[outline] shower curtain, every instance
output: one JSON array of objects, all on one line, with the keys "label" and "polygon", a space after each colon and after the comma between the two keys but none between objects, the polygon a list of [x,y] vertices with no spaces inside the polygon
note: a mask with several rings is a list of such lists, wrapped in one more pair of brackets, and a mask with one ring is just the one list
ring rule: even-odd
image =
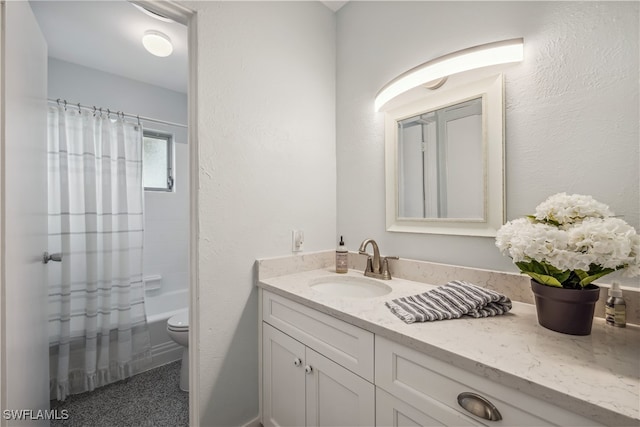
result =
[{"label": "shower curtain", "polygon": [[89,391],[112,382],[126,378],[139,371],[150,361],[150,343],[146,320],[142,274],[143,233],[142,130],[139,125],[125,122],[124,118],[98,114],[76,108],[58,106],[49,108],[48,151],[48,188],[49,252],[62,252],[62,263],[49,263],[49,332],[51,397],[63,401],[68,395]]}]

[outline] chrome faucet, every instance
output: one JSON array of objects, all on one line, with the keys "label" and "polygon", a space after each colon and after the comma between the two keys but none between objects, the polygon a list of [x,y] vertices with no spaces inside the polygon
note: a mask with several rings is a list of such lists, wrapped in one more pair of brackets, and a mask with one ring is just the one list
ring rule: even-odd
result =
[{"label": "chrome faucet", "polygon": [[[377,243],[372,239],[366,239],[360,244],[359,253],[363,255],[367,255],[367,264],[364,273],[365,276],[386,280],[391,280],[391,275],[389,271],[388,262],[389,259],[398,259],[398,257],[381,257]],[[370,254],[366,252],[366,248],[369,243],[373,248],[373,259]]]}]

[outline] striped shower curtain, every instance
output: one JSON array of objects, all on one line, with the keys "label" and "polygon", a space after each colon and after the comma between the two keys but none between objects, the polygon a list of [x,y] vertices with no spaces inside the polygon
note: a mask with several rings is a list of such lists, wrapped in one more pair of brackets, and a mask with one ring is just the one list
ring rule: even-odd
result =
[{"label": "striped shower curtain", "polygon": [[49,108],[48,153],[48,198],[49,252],[62,252],[62,263],[51,263],[48,271],[49,310],[50,374],[51,397],[63,401],[68,395],[84,392],[130,376],[143,368],[150,359],[150,343],[145,314],[142,275],[143,232],[142,129],[138,125],[76,108],[58,106]]}]

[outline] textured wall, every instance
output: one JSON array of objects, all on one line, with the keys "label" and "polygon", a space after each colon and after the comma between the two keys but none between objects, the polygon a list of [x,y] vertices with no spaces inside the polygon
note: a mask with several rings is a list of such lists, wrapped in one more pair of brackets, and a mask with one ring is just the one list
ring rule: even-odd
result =
[{"label": "textured wall", "polygon": [[253,263],[257,258],[289,254],[291,250],[291,229],[304,230],[306,252],[335,246],[336,203],[335,126],[335,15],[318,2],[193,2],[188,5],[198,12],[198,47],[199,193],[200,238],[199,301],[200,343],[190,343],[191,348],[199,347],[199,357],[201,426],[240,425],[258,416],[258,310]]},{"label": "textured wall", "polygon": [[[536,205],[550,195],[562,191],[589,194],[608,205],[640,231],[639,123],[638,2],[433,2],[350,2],[337,13],[337,126],[338,234],[344,234],[352,251],[363,238],[374,237],[384,253],[409,258],[516,272],[509,259],[500,255],[491,238],[393,233],[385,232],[384,165],[384,113],[373,113],[373,100],[378,90],[390,80],[411,67],[449,52],[488,42],[517,37],[525,38],[525,61],[505,71],[506,113],[506,197],[507,219],[513,219],[532,212]],[[638,279],[626,283],[639,285]]]},{"label": "textured wall", "polygon": [[[337,13],[337,58],[334,14],[318,2],[189,2],[198,13],[198,71],[200,248],[200,342],[190,344],[199,351],[201,425],[239,425],[257,416],[257,303],[253,267],[256,258],[288,254],[293,227],[305,230],[307,251],[332,248],[336,234],[343,234],[352,251],[364,237],[376,237],[385,253],[404,257],[513,271],[510,261],[499,255],[491,239],[386,233],[384,223],[383,115],[373,113],[373,98],[382,85],[405,70],[428,59],[469,46],[512,37],[525,36],[527,61],[507,71],[507,214],[510,219],[529,212],[548,194],[562,190],[588,193],[609,204],[638,228],[638,4],[511,2],[350,2]],[[336,233],[336,171],[338,228]]]}]

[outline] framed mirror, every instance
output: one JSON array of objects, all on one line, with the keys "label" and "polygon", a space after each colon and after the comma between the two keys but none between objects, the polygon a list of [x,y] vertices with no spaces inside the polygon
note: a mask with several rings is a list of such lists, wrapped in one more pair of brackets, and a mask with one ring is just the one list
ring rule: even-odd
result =
[{"label": "framed mirror", "polygon": [[387,231],[484,236],[494,236],[504,221],[504,197],[503,76],[498,75],[432,94],[387,112],[385,126],[386,198]]}]

